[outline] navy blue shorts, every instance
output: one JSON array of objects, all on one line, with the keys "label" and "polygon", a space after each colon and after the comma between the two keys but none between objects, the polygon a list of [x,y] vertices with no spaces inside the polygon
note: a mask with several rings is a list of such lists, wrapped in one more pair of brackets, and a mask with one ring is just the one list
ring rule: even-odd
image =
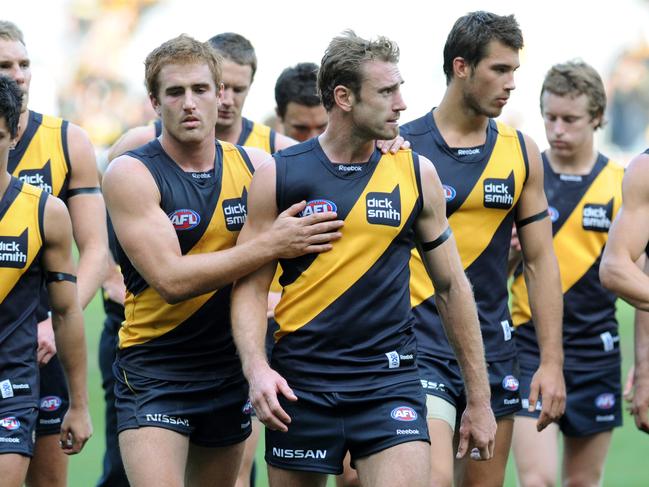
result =
[{"label": "navy blue shorts", "polygon": [[[421,360],[418,365],[420,371],[421,383],[425,393],[439,397],[453,405],[456,409],[458,422],[466,406],[465,389],[458,362],[452,359],[437,358],[433,359],[426,358],[425,363]],[[508,360],[489,362],[487,364],[491,393],[491,406],[496,418],[504,417],[515,413],[520,410],[521,404],[519,389],[519,370],[517,358],[513,358]]]},{"label": "navy blue shorts", "polygon": [[116,364],[112,367],[115,374],[115,389],[118,433],[128,429],[136,429],[140,427],[157,427],[172,430],[187,436],[193,444],[205,447],[222,447],[236,444],[246,439],[251,433],[250,409],[248,405],[248,386],[242,375],[211,381],[172,381],[150,378],[125,371]]},{"label": "navy blue shorts", "polygon": [[38,420],[36,426],[36,437],[51,435],[59,435],[62,422],[69,406],[69,394],[67,384],[61,364],[59,360],[58,355],[54,355],[48,363],[40,368],[40,395],[38,415]]},{"label": "navy blue shorts", "polygon": [[287,433],[266,429],[266,463],[278,468],[332,474],[342,474],[342,463],[347,450],[351,455],[352,462],[402,443],[413,441],[429,441],[426,419],[425,397],[419,384],[411,381],[384,387],[378,390],[354,392],[314,392],[293,389],[299,401],[291,402],[280,396],[280,403],[292,420]]},{"label": "navy blue shorts", "polygon": [[[572,437],[583,437],[610,430],[622,425],[621,369],[619,364],[613,366],[603,367],[594,367],[590,370],[564,370],[567,394],[566,409],[558,424],[563,434]],[[529,393],[532,376],[536,369],[531,364],[521,363],[521,393],[523,397],[523,408],[517,415],[536,418],[540,416],[541,404],[537,402],[536,410],[531,413],[527,411]]]},{"label": "navy blue shorts", "polygon": [[34,448],[35,432],[38,410],[32,406],[25,406],[19,403],[0,411],[0,454],[18,453],[25,456],[32,457]]}]

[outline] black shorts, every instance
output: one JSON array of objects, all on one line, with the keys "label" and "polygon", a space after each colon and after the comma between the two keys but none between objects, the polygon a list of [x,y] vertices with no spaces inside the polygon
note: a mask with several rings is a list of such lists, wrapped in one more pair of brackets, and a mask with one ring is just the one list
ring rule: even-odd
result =
[{"label": "black shorts", "polygon": [[34,448],[36,420],[38,412],[36,408],[32,406],[26,406],[19,403],[0,411],[0,454],[18,453],[25,456],[32,457]]},{"label": "black shorts", "polygon": [[413,441],[429,441],[426,419],[425,397],[419,384],[413,381],[388,386],[377,390],[356,392],[314,392],[293,389],[299,401],[290,402],[281,396],[280,403],[292,420],[287,433],[266,429],[266,463],[278,468],[332,474],[342,474],[342,463],[347,450],[351,455],[352,462],[402,443]]},{"label": "black shorts", "polygon": [[[455,406],[458,422],[466,405],[465,389],[458,362],[452,359],[437,358],[418,362],[422,387],[427,394],[439,397]],[[512,358],[507,360],[488,362],[487,367],[491,392],[491,406],[496,418],[504,417],[515,413],[520,410],[521,404],[519,389],[519,370],[517,358]]]},{"label": "black shorts", "polygon": [[59,435],[62,422],[69,406],[69,394],[67,384],[61,364],[59,360],[58,355],[54,355],[48,363],[40,368],[40,395],[38,415],[38,420],[36,426],[36,437],[51,435]]},{"label": "black shorts", "polygon": [[[606,367],[594,367],[590,370],[564,370],[567,396],[566,409],[564,414],[559,421],[559,427],[564,435],[572,437],[581,437],[588,436],[613,429],[622,425],[621,369],[619,364]],[[527,410],[531,379],[536,369],[529,364],[521,363],[521,393],[523,397],[523,409],[517,415],[538,418],[542,405],[538,401],[535,411],[531,413]]]},{"label": "black shorts", "polygon": [[115,389],[118,433],[128,429],[136,429],[140,427],[157,427],[172,430],[187,436],[193,444],[205,447],[222,447],[236,444],[246,439],[251,433],[251,422],[248,404],[248,386],[242,375],[211,381],[170,381],[145,377],[131,372],[127,372],[115,364],[113,368],[115,375]]}]

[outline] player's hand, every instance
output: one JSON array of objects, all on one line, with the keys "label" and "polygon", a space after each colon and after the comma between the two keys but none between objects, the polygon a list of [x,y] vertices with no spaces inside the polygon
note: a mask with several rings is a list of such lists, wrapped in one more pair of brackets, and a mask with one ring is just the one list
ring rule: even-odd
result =
[{"label": "player's hand", "polygon": [[643,373],[636,368],[634,376],[634,389],[632,402],[630,407],[630,411],[633,415],[637,428],[644,432],[649,434],[649,371]]},{"label": "player's hand", "polygon": [[64,453],[68,455],[72,455],[80,452],[92,434],[92,426],[91,421],[87,407],[76,407],[72,404],[63,420],[60,435],[60,446]]},{"label": "player's hand", "polygon": [[54,334],[51,317],[49,317],[37,324],[37,360],[39,366],[43,366],[49,362],[56,353],[56,347]]},{"label": "player's hand", "polygon": [[635,367],[633,364],[628,371],[623,393],[624,400],[628,402],[632,402],[634,393],[634,381]]},{"label": "player's hand", "polygon": [[119,271],[117,266],[110,266],[108,274],[102,285],[104,296],[107,299],[123,306],[125,297],[126,289],[122,275]]},{"label": "player's hand", "polygon": [[304,217],[299,216],[306,206],[306,202],[302,201],[293,205],[279,215],[270,229],[271,244],[277,249],[277,258],[292,258],[311,253],[319,253],[331,250],[333,241],[337,240],[343,235],[338,231],[343,225],[343,221],[336,219],[336,213],[330,211],[319,213],[313,213]]},{"label": "player's hand", "polygon": [[532,412],[536,407],[537,402],[542,396],[542,408],[540,416],[537,422],[537,431],[541,431],[551,423],[557,421],[563,414],[565,410],[566,394],[565,383],[561,367],[554,365],[541,364],[532,379],[530,390],[528,411]]},{"label": "player's hand", "polygon": [[285,379],[267,365],[256,367],[254,374],[248,380],[250,388],[249,391],[249,396],[258,419],[271,430],[276,430],[284,432],[288,432],[288,426],[291,422],[291,418],[283,409],[279,403],[278,394],[282,394],[286,398],[291,401],[296,401],[297,398],[289,386]]},{"label": "player's hand", "polygon": [[459,443],[456,458],[461,460],[469,450],[471,460],[488,460],[493,457],[495,445],[495,438],[497,427],[496,421],[492,410],[488,402],[476,404],[468,404],[462,415],[459,431]]},{"label": "player's hand", "polygon": [[402,136],[398,135],[395,139],[389,140],[376,140],[376,147],[384,154],[390,153],[395,154],[401,149],[409,149],[411,145],[409,141],[405,140]]},{"label": "player's hand", "polygon": [[512,228],[512,233],[510,241],[510,249],[515,251],[516,252],[521,252],[522,250],[521,244],[517,233],[517,229],[515,225]]}]

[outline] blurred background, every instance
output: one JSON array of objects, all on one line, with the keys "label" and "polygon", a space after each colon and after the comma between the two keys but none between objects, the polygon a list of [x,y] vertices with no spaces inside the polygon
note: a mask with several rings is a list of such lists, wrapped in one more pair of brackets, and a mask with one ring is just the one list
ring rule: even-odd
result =
[{"label": "blurred background", "polygon": [[[274,82],[283,68],[306,60],[318,63],[331,37],[350,27],[365,38],[383,34],[398,42],[402,53],[400,68],[406,82],[403,89],[408,108],[402,115],[403,123],[423,115],[440,101],[446,86],[442,70],[442,50],[445,38],[456,18],[469,11],[483,9],[502,14],[515,13],[526,39],[516,80],[517,86],[501,118],[532,136],[542,150],[547,146],[537,101],[543,77],[552,64],[579,57],[595,67],[606,82],[609,100],[606,128],[598,133],[600,150],[624,164],[649,145],[649,0],[619,0],[603,3],[575,0],[546,0],[542,2],[456,0],[445,2],[327,0],[321,4],[289,0],[264,1],[250,0],[236,4],[203,0],[29,0],[3,1],[1,18],[12,21],[22,28],[33,65],[30,109],[63,117],[87,129],[101,161],[107,148],[127,129],[154,119],[143,85],[143,61],[148,52],[169,38],[184,32],[202,41],[225,30],[240,33],[252,41],[260,64],[243,113],[249,119],[263,121],[274,115]],[[70,486],[93,486],[99,476],[103,441],[103,409],[96,350],[104,315],[97,299],[86,311],[93,418],[96,432],[87,449],[71,463]],[[605,486],[649,486],[649,437],[637,432],[627,414],[625,427],[615,434],[606,469]],[[628,307],[621,306],[620,319],[626,370],[632,358],[632,316]],[[512,468],[508,470],[507,485],[516,485]]]}]

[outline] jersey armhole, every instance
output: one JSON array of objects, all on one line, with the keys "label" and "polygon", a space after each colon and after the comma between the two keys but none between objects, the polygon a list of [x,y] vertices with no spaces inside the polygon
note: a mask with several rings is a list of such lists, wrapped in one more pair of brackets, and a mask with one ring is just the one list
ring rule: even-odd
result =
[{"label": "jersey armhole", "polygon": [[278,214],[282,212],[284,208],[284,198],[283,189],[285,185],[285,177],[286,179],[285,168],[286,164],[279,156],[273,155],[275,161],[276,177],[276,202],[278,210]]},{"label": "jersey armhole", "polygon": [[237,145],[235,145],[246,165],[251,173],[252,174],[254,174],[255,169],[246,150],[241,146]]},{"label": "jersey armhole", "polygon": [[272,154],[276,152],[275,146],[276,138],[276,132],[271,127],[269,135],[269,143],[270,153]]},{"label": "jersey armhole", "polygon": [[39,232],[42,244],[45,245],[44,222],[44,216],[46,201],[47,203],[48,194],[46,191],[42,191],[39,198],[38,211],[38,218]]},{"label": "jersey armhole", "polygon": [[518,130],[516,131],[518,138],[523,157],[525,168],[525,174],[524,185],[527,181],[529,176],[529,162],[528,155],[524,138],[523,134]]},{"label": "jersey armhole", "polygon": [[413,151],[412,154],[413,166],[415,178],[416,183],[418,192],[418,201],[419,211],[421,211],[423,207],[423,193],[421,180],[420,165],[420,161],[419,154]]}]

